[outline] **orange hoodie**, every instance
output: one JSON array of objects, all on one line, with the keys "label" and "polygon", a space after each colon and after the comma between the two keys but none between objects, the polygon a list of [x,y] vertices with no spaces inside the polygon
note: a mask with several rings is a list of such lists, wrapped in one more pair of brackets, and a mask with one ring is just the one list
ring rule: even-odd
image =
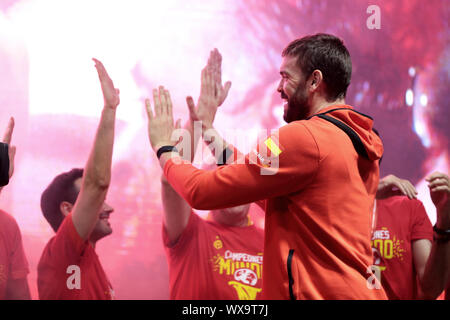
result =
[{"label": "orange hoodie", "polygon": [[[214,171],[203,171],[174,158],[165,163],[164,171],[168,181],[181,196],[193,207],[199,209],[215,209],[234,206],[266,199],[265,211],[266,215],[265,226],[263,277],[263,298],[268,299],[387,299],[383,289],[373,285],[373,276],[368,270],[373,261],[370,239],[372,209],[379,178],[378,160],[383,152],[381,140],[372,130],[372,119],[356,112],[349,106],[333,106],[320,111],[332,111],[326,114],[344,122],[356,132],[364,146],[368,159],[359,156],[348,135],[332,123],[319,117],[289,123],[247,155],[245,164],[234,164],[220,167]],[[261,152],[265,148],[269,150],[267,154]]]}]

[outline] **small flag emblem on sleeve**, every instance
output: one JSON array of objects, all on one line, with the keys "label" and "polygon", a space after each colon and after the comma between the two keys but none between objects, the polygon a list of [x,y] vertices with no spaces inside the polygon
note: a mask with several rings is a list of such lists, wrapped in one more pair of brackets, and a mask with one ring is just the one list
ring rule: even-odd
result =
[{"label": "small flag emblem on sleeve", "polygon": [[276,143],[269,137],[265,142],[265,144],[269,149],[272,153],[273,155],[277,156],[282,152]]}]

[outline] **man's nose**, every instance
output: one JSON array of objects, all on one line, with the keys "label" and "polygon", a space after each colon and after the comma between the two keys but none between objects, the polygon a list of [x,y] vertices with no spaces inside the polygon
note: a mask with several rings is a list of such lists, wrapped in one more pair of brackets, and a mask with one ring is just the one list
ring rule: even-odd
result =
[{"label": "man's nose", "polygon": [[278,92],[282,93],[283,89],[283,79],[281,79],[278,85],[277,90]]}]

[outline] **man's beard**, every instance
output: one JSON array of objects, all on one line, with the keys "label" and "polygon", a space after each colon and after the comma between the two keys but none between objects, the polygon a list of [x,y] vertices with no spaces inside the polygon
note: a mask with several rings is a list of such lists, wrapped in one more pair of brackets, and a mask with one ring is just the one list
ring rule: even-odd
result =
[{"label": "man's beard", "polygon": [[284,120],[288,123],[298,120],[303,120],[307,118],[309,113],[308,98],[305,90],[303,85],[299,85],[296,90],[292,97],[288,101],[288,106],[283,116]]}]

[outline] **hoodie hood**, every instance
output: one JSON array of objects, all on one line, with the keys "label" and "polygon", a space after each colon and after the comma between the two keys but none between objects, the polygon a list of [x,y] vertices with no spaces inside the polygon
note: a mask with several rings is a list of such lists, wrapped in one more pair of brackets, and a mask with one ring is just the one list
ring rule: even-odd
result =
[{"label": "hoodie hood", "polygon": [[[360,140],[369,160],[373,161],[378,160],[383,156],[383,145],[381,139],[373,130],[373,119],[369,116],[361,113],[354,110],[354,108],[348,105],[335,105],[324,109],[311,117],[320,117],[327,116],[335,119],[343,123],[353,131],[357,136],[356,140]],[[355,143],[352,139],[356,149],[358,149]]]}]

